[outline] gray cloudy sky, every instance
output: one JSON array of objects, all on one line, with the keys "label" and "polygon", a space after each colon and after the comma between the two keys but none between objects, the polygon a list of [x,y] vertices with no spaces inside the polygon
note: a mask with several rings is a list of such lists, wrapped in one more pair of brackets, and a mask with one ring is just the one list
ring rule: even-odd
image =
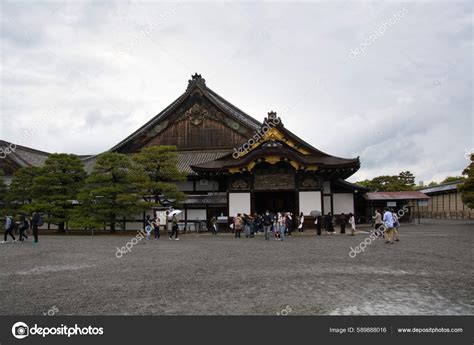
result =
[{"label": "gray cloudy sky", "polygon": [[410,170],[422,181],[440,180],[449,175],[458,175],[468,163],[464,154],[473,148],[473,2],[276,2],[254,3],[247,2],[167,3],[132,1],[109,2],[99,1],[48,2],[40,1],[1,1],[1,122],[0,138],[50,152],[93,154],[109,149],[160,111],[185,91],[188,79],[195,72],[202,74],[208,86],[240,108],[261,121],[269,110],[277,110],[286,127],[321,150],[342,157],[361,156],[362,168],[350,181]]}]

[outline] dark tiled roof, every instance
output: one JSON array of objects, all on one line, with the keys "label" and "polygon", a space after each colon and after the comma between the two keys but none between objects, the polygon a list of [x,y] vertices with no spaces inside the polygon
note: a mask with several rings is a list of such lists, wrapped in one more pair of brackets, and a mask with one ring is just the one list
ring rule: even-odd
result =
[{"label": "dark tiled roof", "polygon": [[303,155],[296,151],[288,148],[264,148],[260,147],[248,153],[246,156],[236,159],[231,155],[223,156],[222,158],[204,163],[192,165],[192,168],[196,170],[214,170],[227,169],[232,167],[236,167],[247,164],[256,159],[269,155],[277,155],[289,157],[303,164],[317,165],[323,167],[357,167],[359,163],[358,158],[348,159],[338,157],[321,155]]},{"label": "dark tiled roof", "polygon": [[426,200],[431,198],[429,196],[419,191],[401,191],[399,192],[380,192],[366,193],[363,197],[367,200],[379,201],[388,200],[413,200],[424,199]]},{"label": "dark tiled roof", "polygon": [[206,86],[205,81],[200,75],[195,74],[189,82],[186,92],[179,97],[167,107],[144,125],[112,148],[109,150],[114,151],[119,150],[120,148],[134,139],[144,132],[156,126],[159,122],[163,120],[175,110],[194,90],[198,89],[215,105],[236,121],[253,130],[259,130],[261,123],[235,106],[230,103]]},{"label": "dark tiled roof", "polygon": [[42,166],[46,160],[50,153],[34,149],[20,145],[16,145],[12,143],[2,140],[0,140],[0,147],[10,147],[12,144],[14,147],[14,152],[10,153],[7,157],[16,162],[19,166],[23,167],[30,166]]},{"label": "dark tiled roof", "polygon": [[448,183],[430,187],[422,188],[418,189],[418,191],[419,191],[426,194],[440,193],[441,192],[455,191],[457,190],[457,186],[463,182],[461,181],[456,181],[454,182]]},{"label": "dark tiled roof", "polygon": [[215,160],[224,156],[230,152],[228,151],[219,151],[197,152],[199,151],[180,152],[178,151],[179,160],[178,165],[178,169],[187,173],[194,173],[190,166],[194,165],[199,164]]},{"label": "dark tiled roof", "polygon": [[345,187],[353,190],[357,190],[361,192],[368,192],[369,190],[369,188],[353,183],[346,181],[342,179],[338,179],[335,181],[333,181],[337,184],[343,187]]},{"label": "dark tiled roof", "polygon": [[[207,152],[199,151],[177,151],[179,158],[177,168],[178,166],[178,170],[185,172],[189,174],[194,174],[194,172],[190,166],[207,162],[212,161],[221,157],[228,154],[230,152],[227,150],[225,151],[205,151]],[[96,161],[97,156],[90,156],[82,160],[84,164],[86,172],[89,174],[91,173]]]}]

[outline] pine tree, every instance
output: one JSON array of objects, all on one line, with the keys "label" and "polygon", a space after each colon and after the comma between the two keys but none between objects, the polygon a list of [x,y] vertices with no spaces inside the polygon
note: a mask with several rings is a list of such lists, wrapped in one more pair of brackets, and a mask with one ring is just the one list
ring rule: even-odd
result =
[{"label": "pine tree", "polygon": [[153,198],[156,204],[162,204],[162,199],[173,200],[173,204],[178,204],[185,200],[186,195],[182,192],[178,190],[176,182],[186,181],[186,174],[178,170],[177,166],[179,158],[175,146],[155,146],[144,148],[141,152],[133,156],[133,160],[142,167],[143,171],[147,174],[149,178],[143,186]]},{"label": "pine tree", "polygon": [[32,192],[33,196],[33,201],[31,205],[32,211],[38,211],[45,212],[48,216],[48,220],[54,224],[58,224],[59,230],[64,230],[64,226],[70,218],[74,203],[77,199],[77,195],[79,191],[84,185],[86,174],[83,163],[78,156],[71,154],[51,154],[47,159],[44,166],[40,169],[39,173],[33,180]]},{"label": "pine tree", "polygon": [[131,216],[147,208],[147,204],[143,199],[144,192],[143,187],[148,178],[144,173],[127,155],[113,152],[107,152],[98,156],[96,163],[91,174],[86,180],[86,184],[83,190],[79,194],[78,198],[81,205],[74,218],[74,224],[80,224],[85,227],[96,228],[102,227],[106,224],[109,225],[111,232],[115,231],[117,225],[121,222],[124,217]]},{"label": "pine tree", "polygon": [[26,167],[18,169],[13,175],[13,178],[9,187],[6,197],[7,208],[9,212],[14,213],[18,211],[27,212],[31,211],[30,203],[31,204],[33,200],[33,182],[34,178],[40,174],[40,168],[36,167]]}]

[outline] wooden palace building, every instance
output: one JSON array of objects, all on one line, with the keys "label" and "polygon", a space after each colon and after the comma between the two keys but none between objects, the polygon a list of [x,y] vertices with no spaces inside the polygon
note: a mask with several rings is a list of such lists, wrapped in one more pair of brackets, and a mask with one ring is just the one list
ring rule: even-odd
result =
[{"label": "wooden palace building", "polygon": [[[309,215],[311,211],[337,214],[355,212],[355,200],[364,189],[345,180],[360,168],[359,158],[340,158],[320,151],[288,130],[275,112],[270,112],[261,122],[250,116],[220,96],[208,87],[201,75],[194,74],[185,92],[161,112],[110,150],[130,154],[138,152],[145,147],[160,145],[176,145],[179,157],[179,169],[187,173],[187,181],[178,185],[188,196],[183,206],[182,218],[187,221],[206,220],[219,215],[232,216],[238,213],[261,213],[267,209],[274,212],[287,211]],[[8,166],[7,172],[12,173],[16,167],[43,164],[48,154],[18,145],[16,151],[5,158],[2,164]],[[97,156],[82,156],[85,166],[90,173]]]}]

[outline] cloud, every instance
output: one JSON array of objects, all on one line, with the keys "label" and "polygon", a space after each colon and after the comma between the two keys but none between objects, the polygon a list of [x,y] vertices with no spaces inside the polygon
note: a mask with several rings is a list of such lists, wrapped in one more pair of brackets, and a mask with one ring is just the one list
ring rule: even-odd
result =
[{"label": "cloud", "polygon": [[[47,122],[26,145],[47,151],[93,154],[109,149],[151,118],[184,92],[190,75],[197,71],[205,77],[208,85],[224,97],[253,116],[261,120],[269,110],[277,110],[287,128],[322,150],[341,157],[361,156],[362,166],[351,181],[410,170],[421,180],[427,181],[458,173],[468,164],[464,157],[465,150],[473,147],[472,90],[472,4],[468,2],[412,3],[372,2],[334,3],[326,2],[306,3],[212,3],[96,2],[40,3],[3,1],[2,8],[1,138],[15,142],[20,138],[22,129],[37,125],[39,119],[46,114]],[[355,59],[350,57],[351,50],[367,40],[374,31],[405,7],[406,15],[391,26]]]}]

